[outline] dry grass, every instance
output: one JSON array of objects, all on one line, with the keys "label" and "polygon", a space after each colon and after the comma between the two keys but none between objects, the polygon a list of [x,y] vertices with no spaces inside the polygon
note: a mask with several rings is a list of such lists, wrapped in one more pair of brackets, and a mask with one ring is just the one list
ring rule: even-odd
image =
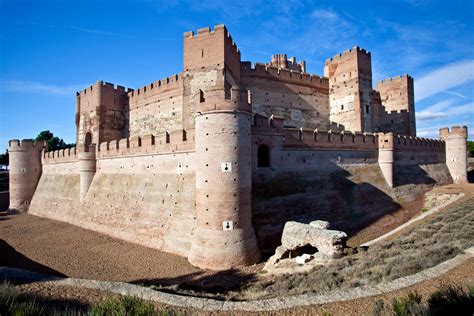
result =
[{"label": "dry grass", "polygon": [[310,292],[315,293],[320,293],[341,288],[351,288],[360,286],[371,285],[413,274],[436,265],[454,257],[465,249],[474,246],[474,198],[467,202],[449,209],[427,222],[413,228],[394,240],[381,242],[372,246],[368,250],[344,257],[327,266],[320,266],[307,273],[282,276],[248,285],[239,291],[227,292],[224,299],[243,300],[249,300],[296,295]]}]

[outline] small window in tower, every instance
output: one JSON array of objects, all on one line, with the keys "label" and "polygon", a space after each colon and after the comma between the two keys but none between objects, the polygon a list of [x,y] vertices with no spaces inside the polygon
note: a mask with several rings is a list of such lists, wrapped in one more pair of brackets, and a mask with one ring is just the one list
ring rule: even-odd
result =
[{"label": "small window in tower", "polygon": [[201,56],[203,59],[204,55],[204,51],[202,48],[201,52]]},{"label": "small window in tower", "polygon": [[366,105],[366,114],[367,114],[371,113],[369,111],[369,105]]},{"label": "small window in tower", "polygon": [[394,122],[392,118],[391,123],[392,125]]},{"label": "small window in tower", "polygon": [[170,143],[170,133],[168,132],[166,132],[166,142],[167,144]]},{"label": "small window in tower", "polygon": [[341,110],[344,110],[344,105],[341,105]]},{"label": "small window in tower", "polygon": [[264,145],[260,145],[257,152],[258,167],[270,167],[270,151],[268,146]]},{"label": "small window in tower", "polygon": [[206,102],[205,101],[204,92],[201,90],[199,90],[200,98],[200,103]]}]

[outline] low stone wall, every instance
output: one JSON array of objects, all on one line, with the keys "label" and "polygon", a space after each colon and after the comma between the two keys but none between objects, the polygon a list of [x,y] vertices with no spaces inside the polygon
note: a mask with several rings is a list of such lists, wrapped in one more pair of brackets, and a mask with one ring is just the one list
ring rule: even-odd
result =
[{"label": "low stone wall", "polygon": [[17,280],[32,282],[41,282],[49,285],[60,286],[68,286],[106,291],[122,295],[133,296],[146,300],[177,307],[192,308],[202,311],[210,311],[214,312],[223,311],[247,311],[251,312],[268,311],[279,311],[299,307],[354,300],[377,295],[381,295],[412,286],[421,282],[438,277],[474,258],[474,248],[470,248],[454,258],[418,273],[389,282],[382,283],[375,286],[336,290],[322,294],[309,293],[300,295],[261,300],[240,302],[230,301],[220,301],[211,299],[177,295],[156,291],[152,289],[127,283],[89,280],[70,278],[63,279],[59,277],[43,275],[23,270],[5,267],[0,267],[0,279]]}]

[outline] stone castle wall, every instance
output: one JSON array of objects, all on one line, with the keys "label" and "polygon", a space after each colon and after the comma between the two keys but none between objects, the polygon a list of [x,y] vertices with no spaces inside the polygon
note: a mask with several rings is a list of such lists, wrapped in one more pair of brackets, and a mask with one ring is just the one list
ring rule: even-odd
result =
[{"label": "stone castle wall", "polygon": [[142,146],[132,147],[123,141],[118,143],[120,148],[105,150],[104,145],[98,153],[97,171],[85,199],[80,202],[80,186],[79,161],[70,156],[47,157],[43,158],[43,172],[29,210],[31,214],[63,221],[107,234],[111,236],[185,256],[189,250],[191,235],[195,225],[195,158],[194,145],[188,146],[184,141],[153,146],[143,141]]}]

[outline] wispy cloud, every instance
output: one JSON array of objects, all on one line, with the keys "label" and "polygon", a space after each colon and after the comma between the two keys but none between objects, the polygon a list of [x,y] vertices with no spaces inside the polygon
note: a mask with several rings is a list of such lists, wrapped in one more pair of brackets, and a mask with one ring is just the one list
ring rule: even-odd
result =
[{"label": "wispy cloud", "polygon": [[474,60],[466,60],[444,66],[427,74],[416,81],[415,88],[415,97],[416,101],[419,101],[434,95],[438,93],[474,80]]},{"label": "wispy cloud", "polygon": [[448,100],[441,101],[430,106],[419,112],[416,112],[416,116],[417,120],[421,122],[447,118],[458,116],[468,115],[469,116],[474,115],[474,103],[470,103],[459,105],[452,105],[456,102],[453,98]]},{"label": "wispy cloud", "polygon": [[[439,124],[422,127],[421,128],[417,127],[417,136],[420,137],[424,137],[437,139],[439,136],[439,129],[446,127],[455,126],[469,126],[470,121],[461,120],[458,120],[454,121],[449,123],[451,124]],[[468,137],[473,139],[474,135],[474,129],[468,129]]]},{"label": "wispy cloud", "polygon": [[48,84],[37,82],[29,81],[10,80],[6,81],[0,81],[0,89],[5,91],[12,92],[19,92],[23,93],[28,92],[40,93],[54,95],[65,95],[74,93],[84,88],[86,85],[83,84],[79,85],[69,85],[61,86],[53,84]]},{"label": "wispy cloud", "polygon": [[70,29],[74,30],[91,34],[103,35],[112,36],[119,35],[116,33],[110,32],[96,29],[92,29],[86,28],[81,27],[72,25],[65,25],[64,28]]},{"label": "wispy cloud", "polygon": [[451,94],[457,96],[464,99],[468,99],[469,98],[464,95],[460,93],[452,91],[446,90],[445,90],[441,92],[444,92],[442,93]]}]

